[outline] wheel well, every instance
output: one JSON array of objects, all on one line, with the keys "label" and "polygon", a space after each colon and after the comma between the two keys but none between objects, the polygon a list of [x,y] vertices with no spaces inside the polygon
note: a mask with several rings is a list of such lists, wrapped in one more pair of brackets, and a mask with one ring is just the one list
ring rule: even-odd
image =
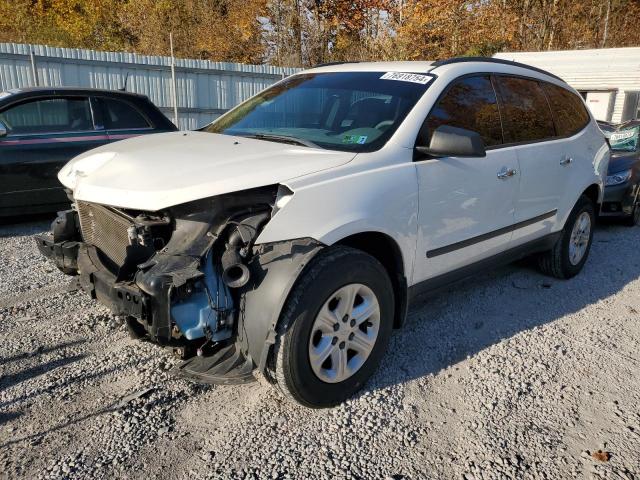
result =
[{"label": "wheel well", "polygon": [[598,185],[596,184],[591,184],[583,193],[583,195],[586,195],[593,203],[594,207],[596,207],[599,205],[599,198],[600,190]]},{"label": "wheel well", "polygon": [[344,245],[364,251],[378,260],[385,268],[393,285],[395,301],[394,328],[399,328],[403,323],[406,317],[408,300],[407,299],[407,283],[401,251],[396,242],[388,235],[378,232],[364,232],[349,236],[337,242],[336,245]]}]

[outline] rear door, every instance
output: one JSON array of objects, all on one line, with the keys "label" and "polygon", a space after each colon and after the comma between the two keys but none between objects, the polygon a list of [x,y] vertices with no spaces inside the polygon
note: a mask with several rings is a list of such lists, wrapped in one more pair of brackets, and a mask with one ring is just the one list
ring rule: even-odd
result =
[{"label": "rear door", "polygon": [[107,142],[106,134],[95,129],[91,107],[88,97],[82,96],[71,97],[42,97],[9,105],[0,112],[0,119],[7,126],[8,134],[0,139],[0,176],[3,180],[0,184],[0,209],[3,214],[11,214],[12,209],[19,213],[21,209],[34,211],[45,210],[49,206],[67,203],[67,199],[62,186],[57,178],[57,173],[65,163],[77,155]]},{"label": "rear door", "polygon": [[570,157],[566,139],[558,138],[550,107],[541,84],[533,79],[498,74],[495,78],[500,96],[503,115],[505,143],[512,145],[520,166],[520,186],[515,209],[515,221],[518,228],[514,230],[514,244],[537,238],[550,232],[556,221],[560,199],[567,187],[570,167]]},{"label": "rear door", "polygon": [[110,141],[115,141],[146,134],[155,133],[156,131],[151,121],[131,102],[124,100],[107,97],[97,97],[96,101],[100,108],[102,124],[108,135]]},{"label": "rear door", "polygon": [[486,158],[465,158],[457,157],[417,159],[416,166],[419,185],[419,224],[418,247],[414,272],[414,284],[463,267],[501,252],[509,248],[514,220],[514,208],[519,179],[517,158],[512,148],[500,148],[503,142],[500,115],[495,91],[489,75],[474,75],[454,80],[429,114],[421,133],[427,137],[419,140],[421,144],[427,144],[434,129],[441,125],[448,125],[478,132],[483,137],[487,151]]}]

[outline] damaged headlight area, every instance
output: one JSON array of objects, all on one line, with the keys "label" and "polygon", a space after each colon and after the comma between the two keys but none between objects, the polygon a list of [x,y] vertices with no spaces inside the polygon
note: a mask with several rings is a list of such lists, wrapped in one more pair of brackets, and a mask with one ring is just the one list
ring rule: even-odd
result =
[{"label": "damaged headlight area", "polygon": [[[273,315],[264,315],[258,328],[246,325],[246,303],[256,306],[257,293],[269,272],[259,256],[274,250],[254,247],[256,238],[278,209],[276,205],[280,197],[292,194],[288,189],[274,185],[209,198],[173,207],[161,212],[140,212],[77,201],[72,210],[61,212],[52,225],[52,234],[37,236],[39,250],[66,273],[76,275],[79,285],[94,298],[106,305],[116,314],[126,316],[130,333],[172,348],[189,362],[179,368],[186,375],[215,383],[234,383],[245,381],[262,358],[263,346],[254,343],[269,343],[269,332],[274,329]],[[270,299],[277,288],[268,287]],[[315,248],[301,249],[305,255]],[[284,261],[292,264],[294,254]],[[273,268],[274,273],[288,268]],[[277,309],[278,298],[271,310]]]}]

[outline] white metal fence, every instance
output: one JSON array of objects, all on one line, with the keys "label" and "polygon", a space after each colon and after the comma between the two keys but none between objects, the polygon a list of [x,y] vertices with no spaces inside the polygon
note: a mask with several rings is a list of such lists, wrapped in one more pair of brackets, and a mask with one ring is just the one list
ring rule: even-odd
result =
[{"label": "white metal fence", "polygon": [[[0,91],[31,86],[70,86],[115,89],[122,88],[127,77],[127,90],[147,95],[169,118],[173,120],[173,102],[170,57],[148,56],[119,52],[110,52],[8,43],[0,43]],[[192,129],[204,125],[240,102],[279,80],[296,72],[296,68],[284,68],[265,65],[251,65],[190,59],[175,59],[179,125],[180,129]],[[31,59],[35,62],[36,80]]]}]

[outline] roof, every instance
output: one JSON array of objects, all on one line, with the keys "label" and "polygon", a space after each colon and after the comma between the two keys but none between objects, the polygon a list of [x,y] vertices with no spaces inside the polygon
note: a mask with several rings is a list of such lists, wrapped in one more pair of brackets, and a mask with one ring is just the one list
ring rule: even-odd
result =
[{"label": "roof", "polygon": [[44,95],[85,95],[98,94],[110,96],[131,96],[140,98],[145,96],[140,94],[124,91],[92,88],[70,87],[65,87],[58,86],[54,87],[31,87],[12,89],[2,93],[6,95],[0,95],[0,98],[12,95],[33,95],[37,96]]},{"label": "roof", "polygon": [[447,71],[477,71],[501,73],[506,71],[510,68],[520,69],[520,73],[526,72],[535,77],[550,77],[562,81],[562,79],[547,71],[533,66],[504,59],[499,59],[488,57],[458,57],[437,61],[408,61],[386,62],[340,62],[325,64],[306,70],[300,73],[347,72],[389,72],[432,73],[436,74]]},{"label": "roof", "polygon": [[395,61],[393,62],[339,62],[320,65],[306,70],[302,73],[344,72],[397,72],[428,73],[432,68],[433,62],[429,61]]}]

